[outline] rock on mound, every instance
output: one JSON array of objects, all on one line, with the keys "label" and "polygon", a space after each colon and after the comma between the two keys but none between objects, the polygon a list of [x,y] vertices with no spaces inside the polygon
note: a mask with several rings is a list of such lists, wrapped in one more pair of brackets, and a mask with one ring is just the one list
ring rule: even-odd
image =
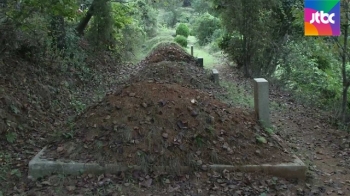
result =
[{"label": "rock on mound", "polygon": [[75,125],[69,128],[66,133],[70,133],[71,137],[63,139],[51,145],[45,157],[50,159],[71,160],[83,162],[114,163],[120,163],[126,165],[139,165],[143,168],[152,168],[152,166],[170,166],[177,169],[179,165],[198,166],[205,164],[242,164],[273,163],[285,161],[281,152],[268,138],[269,144],[261,144],[256,142],[256,134],[260,131],[253,114],[246,113],[241,109],[233,109],[217,100],[212,98],[206,93],[183,87],[177,84],[162,84],[150,82],[148,83],[134,83],[105,98],[100,104],[90,108],[82,115],[76,119]]},{"label": "rock on mound", "polygon": [[196,63],[196,59],[185,51],[182,47],[175,43],[168,42],[170,43],[161,43],[154,47],[148,56],[145,58],[144,63],[148,64],[161,62],[164,61],[175,61],[179,62]]}]

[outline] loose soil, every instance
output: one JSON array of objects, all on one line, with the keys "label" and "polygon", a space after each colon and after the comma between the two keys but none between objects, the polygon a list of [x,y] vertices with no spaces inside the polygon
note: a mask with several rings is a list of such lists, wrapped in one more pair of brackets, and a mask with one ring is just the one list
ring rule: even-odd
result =
[{"label": "loose soil", "polygon": [[150,64],[157,63],[165,61],[184,62],[188,64],[196,64],[197,60],[192,56],[185,51],[181,46],[175,43],[161,43],[157,45],[156,45],[149,54],[142,62],[146,64]]},{"label": "loose soil", "polygon": [[[3,135],[0,144],[1,148],[0,163],[3,167],[0,170],[0,195],[127,195],[347,195],[350,191],[350,174],[349,170],[350,140],[349,134],[342,132],[330,124],[328,118],[331,114],[309,107],[294,101],[289,94],[271,87],[270,99],[278,104],[280,108],[272,107],[272,122],[277,128],[277,134],[284,139],[297,155],[309,166],[308,177],[306,182],[287,181],[283,179],[257,174],[245,174],[225,171],[219,174],[205,171],[196,172],[192,175],[176,175],[158,174],[151,172],[147,174],[137,171],[115,175],[109,175],[95,176],[91,175],[71,176],[54,175],[33,181],[27,179],[28,165],[29,160],[48,143],[48,134],[53,133],[57,127],[61,128],[64,121],[75,112],[70,109],[66,112],[69,105],[68,92],[59,82],[66,81],[73,84],[80,81],[74,70],[68,71],[66,78],[56,74],[59,70],[48,71],[43,73],[43,69],[29,63],[24,65],[22,58],[12,58],[0,62],[0,98],[0,131]],[[111,62],[107,67],[113,69],[100,71],[106,74],[102,77],[104,81],[99,81],[89,86],[86,81],[80,83],[81,90],[76,92],[84,103],[89,104],[93,94],[91,91],[99,84],[114,92],[121,88],[110,79],[126,78],[132,73],[135,77],[141,68],[147,66],[147,73],[152,73],[152,67],[160,63],[147,64],[143,61],[136,65],[125,65],[111,66],[116,64]],[[246,89],[247,93],[252,93],[250,80],[244,79],[238,71],[227,66],[221,64],[215,67],[219,68],[220,78],[233,82]],[[6,131],[16,131],[17,139],[12,143],[7,142],[5,136]],[[50,102],[46,104],[46,95],[62,102],[58,107]],[[157,77],[150,77],[153,82],[149,85],[172,85],[170,81],[159,84],[162,80],[153,80]],[[95,66],[100,68],[106,58],[101,58],[94,61]],[[186,80],[176,80],[182,86],[191,88]],[[173,60],[167,63],[176,66],[182,65]],[[149,79],[141,76],[140,82],[147,83]],[[209,90],[198,88],[202,91],[215,92],[214,88]],[[49,91],[39,92],[44,87],[49,87]],[[61,92],[57,94],[53,91],[52,86]],[[55,66],[50,65],[44,67],[50,69]],[[206,76],[197,79],[202,82]],[[130,83],[123,80],[120,84]],[[139,104],[144,102],[131,102]],[[212,92],[213,97],[217,96]],[[142,99],[136,97],[132,99]],[[249,114],[245,115],[250,118]]]},{"label": "loose soil", "polygon": [[[72,160],[82,162],[115,163],[121,163],[125,165],[164,166],[178,166],[182,164],[189,166],[207,164],[229,164],[236,165],[291,162],[292,158],[283,152],[277,144],[265,134],[261,128],[257,125],[254,113],[230,107],[213,98],[209,94],[181,86],[177,84],[163,84],[150,82],[134,83],[107,97],[99,104],[90,108],[75,121],[75,125],[70,128],[74,132],[71,139],[62,139],[49,147],[45,157],[49,159]],[[268,143],[264,144],[257,143],[256,136],[266,136]]]},{"label": "loose soil", "polygon": [[253,195],[274,195],[278,196],[285,195],[306,195],[295,187],[295,181],[291,181],[266,175],[225,171],[221,172],[197,172],[193,175],[186,175],[172,176],[153,173],[148,175],[140,171],[135,171],[132,173],[121,173],[117,175],[111,175],[109,174],[97,176],[93,175],[82,175],[78,177],[65,177],[63,181],[61,176],[55,175],[41,179],[35,182],[29,182],[25,185],[20,186],[21,189],[26,190],[23,194],[30,195],[55,195],[59,196],[63,195],[106,196],[121,196],[119,195],[132,196],[138,195],[147,196],[162,196],[166,195],[177,196],[190,195],[194,196],[223,195]]},{"label": "loose soil", "polygon": [[[215,99],[215,95],[222,93],[223,89],[211,81],[210,74],[202,68],[196,66],[193,57],[176,44],[159,44],[150,54],[145,61],[141,62],[143,68],[128,81],[126,86],[109,95],[97,105],[91,107],[68,127],[63,134],[72,138],[58,140],[54,137],[54,141],[49,147],[45,154],[45,158],[57,160],[71,160],[81,162],[116,163],[121,163],[125,165],[136,165],[140,164],[145,168],[152,166],[172,166],[176,169],[179,165],[194,166],[200,166],[204,164],[231,164],[235,165],[248,164],[279,163],[292,161],[291,157],[283,152],[279,146],[267,135],[257,123],[253,112],[237,108],[231,108],[227,105]],[[256,141],[258,136],[266,137],[268,141],[266,144],[260,144]]]},{"label": "loose soil", "polygon": [[219,97],[225,95],[226,93],[225,89],[218,85],[214,83],[210,70],[204,69],[193,64],[189,64],[182,62],[163,61],[163,62],[149,64],[144,66],[139,70],[138,74],[131,77],[128,83],[142,82],[147,82],[151,81],[158,82],[162,82],[168,84],[176,84],[193,89],[204,91],[210,94],[214,97]]}]

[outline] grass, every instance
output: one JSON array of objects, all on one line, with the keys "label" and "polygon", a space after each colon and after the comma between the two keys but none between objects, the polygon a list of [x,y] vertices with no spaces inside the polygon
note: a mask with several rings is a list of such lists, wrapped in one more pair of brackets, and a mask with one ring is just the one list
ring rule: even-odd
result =
[{"label": "grass", "polygon": [[[212,55],[207,51],[201,48],[195,47],[194,45],[194,52],[193,56],[197,58],[200,57],[204,58],[203,59],[203,62],[204,68],[208,69],[212,69],[214,68],[217,63],[218,65],[219,60],[215,57]],[[187,49],[187,52],[189,53],[191,52],[190,45]]]},{"label": "grass", "polygon": [[222,80],[221,82],[220,82],[223,87],[226,88],[227,92],[228,92],[227,96],[223,98],[225,100],[235,105],[240,105],[252,108],[254,107],[254,98],[252,94],[246,94],[243,88],[243,87],[235,85],[234,83],[227,81]]},{"label": "grass", "polygon": [[208,69],[212,69],[214,68],[217,63],[218,65],[219,60],[217,57],[210,53],[208,49],[206,47],[202,47],[197,44],[197,39],[193,36],[189,36],[188,39],[188,46],[186,49],[188,53],[191,53],[191,45],[195,46],[194,47],[194,52],[193,56],[197,58],[200,57],[202,57],[204,62],[204,68]]},{"label": "grass", "polygon": [[159,28],[157,34],[159,35],[156,37],[161,36],[169,36],[173,37],[171,36],[177,32],[175,31],[177,30],[164,27],[160,27],[162,28]]}]

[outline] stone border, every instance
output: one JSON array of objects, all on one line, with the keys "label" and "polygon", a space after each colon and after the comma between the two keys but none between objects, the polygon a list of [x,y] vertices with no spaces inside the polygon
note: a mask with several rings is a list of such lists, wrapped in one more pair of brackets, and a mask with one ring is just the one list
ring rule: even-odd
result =
[{"label": "stone border", "polygon": [[[101,165],[97,163],[81,163],[70,161],[72,162],[51,161],[39,158],[44,154],[46,148],[45,146],[29,163],[28,178],[33,179],[37,179],[44,176],[48,176],[57,173],[67,175],[78,175],[84,173],[98,174],[107,173],[115,174],[119,172],[124,171],[135,169],[141,169],[141,166],[128,166],[117,164],[111,164]],[[272,165],[273,164],[249,165],[238,166],[228,165],[220,165],[216,164],[212,165],[206,165],[209,170],[219,171],[226,170],[230,171],[253,172],[258,172],[280,177],[287,178],[292,178],[305,179],[307,167],[298,157],[294,156],[295,158],[294,162],[290,163],[284,163]],[[187,166],[183,166],[177,169],[183,172],[188,172],[192,169]],[[157,167],[156,170],[166,171],[170,168],[165,166],[163,167]]]}]

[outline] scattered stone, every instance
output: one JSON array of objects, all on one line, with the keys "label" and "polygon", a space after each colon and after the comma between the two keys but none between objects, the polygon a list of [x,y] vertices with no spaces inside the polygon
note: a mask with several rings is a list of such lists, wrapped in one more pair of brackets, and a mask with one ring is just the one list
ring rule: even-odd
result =
[{"label": "scattered stone", "polygon": [[168,138],[168,133],[163,133],[162,136],[165,140],[166,139]]},{"label": "scattered stone", "polygon": [[67,186],[66,189],[70,192],[74,191],[76,188],[75,186]]},{"label": "scattered stone", "polygon": [[40,184],[47,186],[51,186],[52,184],[48,181],[44,181]]},{"label": "scattered stone", "polygon": [[125,188],[126,187],[129,187],[130,185],[130,183],[124,183]]},{"label": "scattered stone", "polygon": [[209,124],[213,124],[215,119],[214,117],[210,115],[207,119],[206,123],[207,122]]},{"label": "scattered stone", "polygon": [[195,99],[191,99],[191,103],[194,104],[198,103],[197,102]]},{"label": "scattered stone", "polygon": [[150,178],[140,183],[140,185],[147,188],[151,187],[152,183],[152,178]]},{"label": "scattered stone", "polygon": [[194,110],[191,111],[191,116],[193,117],[197,117],[198,116],[198,112]]},{"label": "scattered stone", "polygon": [[59,153],[63,151],[64,149],[64,147],[60,146],[57,148],[57,152]]},{"label": "scattered stone", "polygon": [[169,184],[170,184],[170,180],[169,179],[166,179],[165,178],[164,183]]}]

